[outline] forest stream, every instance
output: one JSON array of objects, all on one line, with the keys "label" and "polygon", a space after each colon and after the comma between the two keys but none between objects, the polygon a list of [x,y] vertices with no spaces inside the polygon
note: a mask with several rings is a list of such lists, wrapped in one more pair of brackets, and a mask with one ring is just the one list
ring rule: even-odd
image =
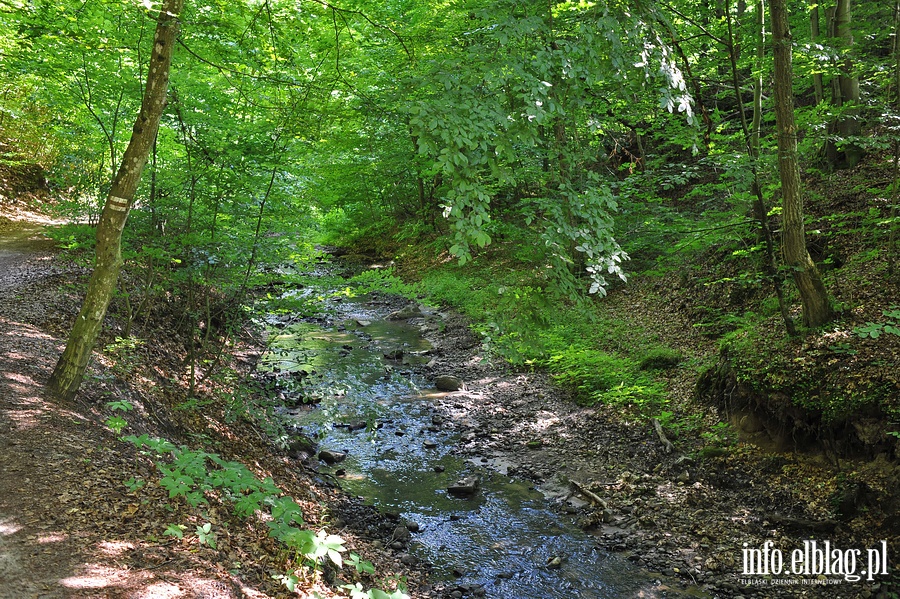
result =
[{"label": "forest stream", "polygon": [[[512,459],[467,455],[459,449],[472,438],[466,431],[466,415],[456,399],[463,391],[436,390],[432,344],[422,332],[440,330],[443,313],[413,304],[389,316],[393,299],[377,294],[346,298],[333,291],[313,287],[287,292],[312,297],[327,297],[322,314],[298,320],[282,314],[269,314],[269,349],[260,362],[259,374],[280,402],[292,407],[280,408],[296,429],[317,440],[321,472],[334,476],[344,490],[398,520],[391,546],[407,561],[423,560],[433,565],[436,580],[454,581],[461,593],[500,598],[523,597],[595,598],[606,597],[653,597],[681,595],[657,576],[636,567],[621,555],[599,549],[596,540],[573,524],[578,500],[570,498],[567,505],[553,492],[544,493],[531,482],[512,475],[518,466]],[[455,386],[452,377],[438,386]]]}]

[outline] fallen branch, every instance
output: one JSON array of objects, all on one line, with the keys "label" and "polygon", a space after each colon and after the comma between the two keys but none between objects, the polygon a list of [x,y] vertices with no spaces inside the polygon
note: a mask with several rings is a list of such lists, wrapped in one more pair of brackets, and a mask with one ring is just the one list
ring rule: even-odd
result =
[{"label": "fallen branch", "polygon": [[654,418],[652,421],[653,426],[660,441],[664,447],[665,453],[670,454],[674,449],[674,445],[670,442],[666,436],[658,419]]},{"label": "fallen branch", "polygon": [[607,508],[607,503],[600,497],[591,491],[574,481],[570,481],[570,486],[574,492],[582,495],[588,499],[594,504],[598,505],[603,508]]}]

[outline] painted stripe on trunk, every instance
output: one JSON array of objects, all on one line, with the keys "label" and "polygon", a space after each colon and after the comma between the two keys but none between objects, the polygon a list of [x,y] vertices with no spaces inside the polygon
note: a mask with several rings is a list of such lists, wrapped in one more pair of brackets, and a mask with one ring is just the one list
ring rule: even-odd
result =
[{"label": "painted stripe on trunk", "polygon": [[123,212],[127,211],[130,203],[129,200],[115,196],[109,196],[109,207],[114,210]]}]

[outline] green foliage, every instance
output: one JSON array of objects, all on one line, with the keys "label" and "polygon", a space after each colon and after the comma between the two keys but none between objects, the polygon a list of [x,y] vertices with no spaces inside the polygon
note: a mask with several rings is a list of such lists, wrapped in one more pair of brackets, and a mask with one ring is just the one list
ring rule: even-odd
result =
[{"label": "green foliage", "polygon": [[359,555],[354,553],[349,553],[349,560],[350,562],[358,573],[375,574],[375,569],[372,563],[361,559]]},{"label": "green foliage", "polygon": [[[118,415],[114,415],[106,419],[105,423],[116,435],[120,435],[128,423],[125,419]],[[118,400],[105,403],[109,410],[126,412],[134,409],[133,405],[130,401],[124,400]]]},{"label": "green foliage", "polygon": [[638,366],[640,370],[651,370],[655,369],[662,370],[675,367],[683,361],[684,357],[679,351],[666,347],[655,347],[645,350],[639,354],[639,358]]},{"label": "green foliage", "polygon": [[124,379],[132,375],[139,363],[138,351],[144,343],[144,340],[133,337],[123,338],[117,337],[114,342],[108,345],[104,348],[104,352],[109,356],[112,361],[112,366],[111,370],[118,376]]},{"label": "green foliage", "polygon": [[[752,386],[761,396],[780,397],[821,416],[825,422],[840,421],[865,410],[882,412],[890,416],[898,413],[894,378],[881,372],[870,378],[845,378],[848,371],[857,362],[860,351],[858,343],[847,341],[801,351],[796,340],[770,335],[772,323],[765,325],[753,320],[746,320],[743,325],[723,337],[720,343],[723,354],[728,357],[738,381]],[[887,368],[885,372],[892,373],[893,369]]]},{"label": "green foliage", "polygon": [[697,413],[687,414],[678,418],[674,412],[667,410],[662,410],[656,416],[661,426],[675,438],[685,435],[693,436],[701,427],[703,418],[702,414]]},{"label": "green foliage", "polygon": [[885,310],[881,312],[886,318],[891,319],[885,322],[874,323],[868,321],[865,325],[854,327],[853,332],[858,336],[862,338],[867,338],[876,339],[882,334],[890,334],[900,336],[900,309],[893,305],[890,310]]},{"label": "green foliage", "polygon": [[146,483],[146,481],[138,479],[132,476],[129,480],[125,481],[125,483],[129,490],[133,492],[138,490],[144,487]]},{"label": "green foliage", "polygon": [[[305,524],[300,506],[278,488],[270,477],[261,481],[241,463],[224,460],[216,454],[174,447],[171,443],[143,436],[126,438],[139,449],[147,448],[159,455],[157,466],[162,475],[159,484],[168,490],[170,498],[182,497],[193,507],[209,503],[204,494],[216,490],[222,499],[230,501],[236,514],[248,518],[262,510],[267,510],[270,517],[267,523],[271,536],[295,552],[299,560],[307,561],[316,569],[325,558],[339,568],[343,566],[344,539],[321,530],[317,532],[301,528]],[[216,550],[216,539],[210,522],[195,526],[199,543]],[[358,572],[374,573],[372,564],[351,553],[350,562]],[[275,576],[291,591],[300,579],[292,573]],[[163,534],[182,539],[186,526],[171,524]],[[167,454],[167,461],[161,458]]]},{"label": "green foliage", "polygon": [[292,573],[287,573],[285,574],[281,574],[273,575],[273,578],[278,581],[287,588],[287,590],[293,593],[296,589],[298,583],[300,579],[296,574]]},{"label": "green foliage", "polygon": [[56,244],[61,249],[72,254],[81,253],[92,250],[96,240],[96,236],[94,227],[84,224],[68,224],[47,228],[47,234]]},{"label": "green foliage", "polygon": [[710,445],[718,447],[726,447],[731,445],[736,442],[737,438],[736,434],[732,426],[726,422],[718,422],[707,430],[701,433],[701,437]]},{"label": "green foliage", "polygon": [[211,523],[208,522],[204,524],[196,526],[196,533],[201,545],[206,545],[215,550],[216,548],[215,534],[212,532]]},{"label": "green foliage", "polygon": [[208,503],[205,493],[215,490],[222,492],[223,498],[232,502],[236,513],[247,518],[266,505],[271,505],[273,516],[277,512],[277,521],[290,524],[296,521],[300,508],[295,503],[293,509],[287,506],[285,502],[293,503],[293,499],[277,498],[281,493],[270,478],[260,482],[243,464],[224,460],[216,454],[175,447],[170,443],[143,435],[139,437],[132,436],[125,438],[140,449],[146,447],[159,454],[169,454],[170,461],[158,461],[157,466],[161,473],[160,486],[168,490],[170,498],[183,497],[193,507]]},{"label": "green foliage", "polygon": [[167,536],[171,536],[177,539],[183,539],[186,526],[183,525],[169,524],[167,528],[163,534]]},{"label": "green foliage", "polygon": [[[664,385],[645,369],[651,365],[680,361],[680,355],[668,348],[656,347],[641,355],[630,356],[624,348],[630,346],[629,338],[641,339],[640,332],[626,323],[602,319],[602,308],[585,302],[568,305],[559,297],[534,284],[528,271],[518,270],[506,261],[482,268],[472,267],[464,270],[455,264],[427,271],[418,287],[431,298],[450,305],[473,318],[473,330],[481,335],[485,351],[517,363],[546,368],[556,381],[576,392],[580,400],[589,403],[603,403],[628,407],[643,415],[651,415],[667,403]],[[604,339],[604,347],[597,346],[591,339]]]},{"label": "green foliage", "polygon": [[363,294],[376,291],[398,295],[414,300],[421,289],[415,284],[408,284],[395,274],[393,267],[387,268],[372,268],[361,271],[350,280],[359,294]]},{"label": "green foliage", "polygon": [[128,425],[127,421],[123,418],[119,416],[112,416],[105,421],[105,424],[117,435],[121,434],[122,430]]},{"label": "green foliage", "polygon": [[636,361],[588,348],[570,346],[560,351],[552,353],[544,363],[555,379],[562,384],[576,390],[582,400],[592,403],[601,403],[634,408],[637,412],[647,415],[658,411],[666,402],[664,385],[644,373]]},{"label": "green foliage", "polygon": [[377,589],[372,589],[365,591],[360,583],[343,585],[339,588],[345,589],[349,594],[351,599],[409,599],[409,596],[399,589],[390,593]]}]

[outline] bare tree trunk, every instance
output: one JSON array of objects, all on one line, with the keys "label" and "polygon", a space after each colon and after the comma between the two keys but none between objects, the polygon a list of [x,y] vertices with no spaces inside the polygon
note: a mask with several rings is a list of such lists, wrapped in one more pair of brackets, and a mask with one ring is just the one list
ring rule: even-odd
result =
[{"label": "bare tree trunk", "polygon": [[66,348],[48,382],[49,389],[60,399],[71,399],[76,393],[81,383],[106,312],[116,286],[121,264],[121,238],[134,195],[157,132],[161,116],[165,106],[171,60],[178,29],[178,19],[184,0],[165,0],[158,17],[153,49],[142,105],[134,126],[131,138],[111,187],[97,227],[95,264],[83,305],[70,333]]},{"label": "bare tree trunk", "polygon": [[[894,282],[897,242],[897,233],[898,225],[897,221],[898,205],[900,201],[900,143],[895,139],[893,146],[894,160],[893,177],[894,177],[891,209],[890,214],[890,229],[887,252],[888,266],[888,280]],[[895,109],[900,108],[900,0],[894,5],[894,41],[893,45],[894,63],[894,91],[893,100]]]},{"label": "bare tree trunk", "polygon": [[[818,4],[813,4],[810,9],[810,40],[814,45],[820,36],[820,17]],[[824,90],[822,73],[817,72],[813,74],[813,80],[816,106],[824,100]]]},{"label": "bare tree trunk", "polygon": [[900,0],[895,3],[894,10],[894,23],[893,27],[894,31],[893,51],[894,59],[894,89],[893,100],[896,106],[900,106]]},{"label": "bare tree trunk", "polygon": [[754,68],[755,72],[754,83],[753,108],[750,136],[750,150],[754,159],[758,159],[760,152],[760,144],[762,109],[763,65],[765,58],[765,6],[763,0],[757,0],[755,4],[756,16],[756,32],[757,36]]},{"label": "bare tree trunk", "polygon": [[803,217],[803,202],[800,186],[800,175],[797,151],[796,126],[794,118],[792,83],[792,60],[791,37],[785,5],[786,0],[772,0],[770,5],[773,39],[774,69],[774,89],[779,170],[782,186],[783,224],[783,248],[785,260],[792,273],[799,290],[803,309],[803,324],[809,327],[817,327],[831,320],[831,309],[827,293],[818,271],[807,250]]},{"label": "bare tree trunk", "polygon": [[[850,0],[837,0],[836,8],[830,12],[829,35],[837,41],[839,47],[844,53],[839,75],[832,80],[833,105],[843,108],[841,116],[830,128],[831,133],[841,138],[858,136],[862,128],[858,117],[860,96],[859,81],[853,74],[853,62],[848,52],[854,43],[851,26]],[[840,150],[830,137],[826,145],[826,156],[831,167],[840,167],[853,168],[862,159],[864,152],[859,146],[851,142],[845,142]]]}]

